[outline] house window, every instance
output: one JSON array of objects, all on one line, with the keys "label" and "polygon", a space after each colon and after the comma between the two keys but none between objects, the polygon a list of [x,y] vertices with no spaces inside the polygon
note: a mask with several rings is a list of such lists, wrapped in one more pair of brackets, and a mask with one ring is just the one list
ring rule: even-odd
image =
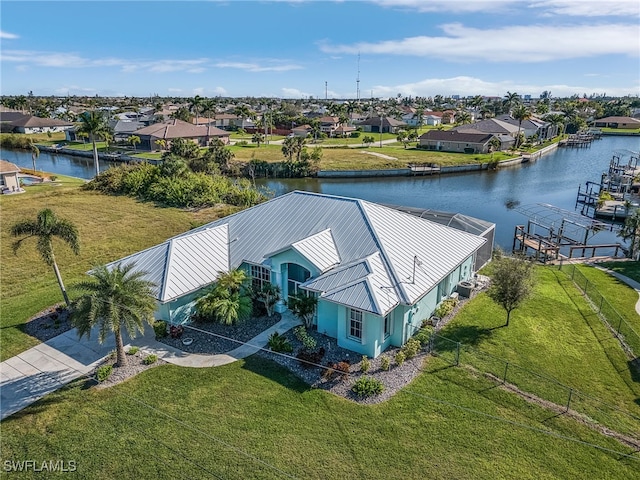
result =
[{"label": "house window", "polygon": [[391,323],[392,319],[391,318],[391,314],[387,314],[384,318],[384,337],[385,339],[389,337],[390,335],[391,327]]},{"label": "house window", "polygon": [[252,288],[256,291],[262,289],[265,283],[270,283],[271,279],[271,272],[269,268],[255,265],[251,265]]},{"label": "house window", "polygon": [[362,337],[362,311],[351,309],[349,309],[349,338],[354,340],[361,341]]},{"label": "house window", "polygon": [[303,267],[297,264],[289,263],[287,266],[287,294],[289,298],[303,291],[300,287],[301,284],[306,282],[311,276],[310,271]]}]

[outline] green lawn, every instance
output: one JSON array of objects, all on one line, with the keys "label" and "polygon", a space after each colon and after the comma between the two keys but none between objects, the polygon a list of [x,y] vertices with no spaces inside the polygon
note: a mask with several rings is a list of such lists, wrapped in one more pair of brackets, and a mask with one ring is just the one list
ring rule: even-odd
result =
[{"label": "green lawn", "polygon": [[[535,272],[539,280],[533,296],[519,308],[513,311],[510,326],[501,328],[507,318],[504,310],[482,294],[464,307],[454,320],[441,331],[442,335],[476,347],[483,351],[537,372],[544,372],[563,383],[636,415],[640,418],[640,374],[632,369],[618,342],[589,307],[569,277],[552,267],[538,267]],[[612,288],[612,295],[626,291],[626,288]],[[556,390],[549,384],[547,393],[556,395]],[[562,398],[564,391],[557,394]]]},{"label": "green lawn", "polygon": [[42,309],[62,301],[61,294],[52,270],[46,266],[36,252],[34,240],[26,240],[15,256],[11,247],[13,239],[8,232],[13,222],[25,218],[35,218],[38,211],[44,208],[52,208],[56,214],[74,222],[79,229],[81,253],[76,257],[64,243],[54,239],[55,254],[65,283],[69,286],[84,278],[85,272],[95,265],[111,261],[159,243],[171,236],[188,230],[193,221],[200,222],[217,218],[218,212],[215,208],[192,213],[172,208],[161,208],[123,196],[107,196],[94,192],[83,191],[78,187],[84,181],[57,175],[56,186],[44,184],[26,187],[26,194],[0,197],[0,215],[3,221],[0,236],[0,257],[2,265],[0,276],[2,291],[0,302],[1,317],[0,321],[2,346],[0,359],[4,360],[36,344],[37,340],[23,333],[21,329],[22,324]]},{"label": "green lawn", "polygon": [[640,128],[635,129],[617,128],[601,127],[597,127],[604,133],[613,133],[622,135],[626,134],[630,134],[639,135],[640,133]]},{"label": "green lawn", "polygon": [[636,331],[640,333],[640,315],[635,311],[635,306],[638,301],[638,294],[635,290],[616,278],[596,268],[584,265],[576,267],[599,292],[631,326]]},{"label": "green lawn", "polygon": [[79,477],[88,479],[141,478],[175,479],[180,478],[270,479],[283,478],[328,479],[388,479],[393,478],[480,479],[635,478],[639,462],[531,429],[539,429],[626,453],[629,449],[563,416],[557,416],[468,374],[464,369],[449,368],[437,359],[430,360],[426,372],[390,401],[374,406],[361,406],[319,390],[310,389],[282,368],[262,359],[252,358],[219,368],[199,369],[159,366],[109,390],[84,389],[80,382],[50,396],[2,423],[3,460],[26,459],[76,459]]},{"label": "green lawn", "polygon": [[603,262],[598,264],[605,268],[612,270],[639,282],[640,282],[640,262],[636,261],[626,261],[622,262]]}]

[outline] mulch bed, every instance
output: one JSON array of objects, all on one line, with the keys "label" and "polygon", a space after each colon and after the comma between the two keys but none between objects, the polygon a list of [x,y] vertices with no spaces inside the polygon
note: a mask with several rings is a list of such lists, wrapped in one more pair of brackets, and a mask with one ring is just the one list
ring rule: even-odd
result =
[{"label": "mulch bed", "polygon": [[55,305],[36,314],[24,324],[21,328],[23,332],[44,342],[73,328],[70,321],[70,317],[68,309],[64,306],[60,305]]},{"label": "mulch bed", "polygon": [[[282,319],[280,313],[274,313],[271,317],[265,316],[255,317],[236,325],[224,325],[212,322],[196,322],[192,324],[193,328],[188,325],[184,325],[184,331],[180,339],[168,336],[158,340],[168,345],[189,353],[208,354],[224,354],[242,345],[238,342],[246,342],[277,323]],[[182,340],[186,338],[192,338],[194,342],[189,345],[183,345]],[[215,336],[219,335],[237,340],[236,342]],[[211,335],[204,332],[210,332],[216,335]]]},{"label": "mulch bed", "polygon": [[[139,351],[133,355],[127,355],[128,364],[123,367],[114,367],[111,375],[103,382],[99,383],[94,378],[89,381],[91,385],[95,385],[95,388],[102,389],[116,385],[144,371],[159,365],[167,364],[167,362],[158,358],[154,363],[147,365],[143,362],[148,354]],[[107,365],[115,365],[116,359],[115,351],[105,359],[92,373],[95,377],[98,368]]]}]

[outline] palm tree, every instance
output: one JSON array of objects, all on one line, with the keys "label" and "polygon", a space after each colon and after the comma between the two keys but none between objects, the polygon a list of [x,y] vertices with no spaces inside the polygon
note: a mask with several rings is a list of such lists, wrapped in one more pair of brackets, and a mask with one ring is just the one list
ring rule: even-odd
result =
[{"label": "palm tree", "polygon": [[39,156],[40,155],[40,151],[36,144],[32,142],[30,144],[30,148],[32,156],[33,169],[35,172],[36,168],[36,160]]},{"label": "palm tree", "polygon": [[520,103],[520,97],[516,92],[512,92],[514,93],[508,91],[506,95],[504,97],[503,104],[507,110],[507,111],[511,110],[512,107],[519,103]]},{"label": "palm tree", "polygon": [[456,123],[461,124],[459,125],[466,124],[467,124],[471,122],[471,116],[468,111],[462,110],[458,112],[457,112],[455,117],[456,119]]},{"label": "palm tree", "polygon": [[241,119],[241,128],[245,128],[245,122],[246,118],[255,118],[255,113],[250,110],[246,105],[239,105],[234,109],[233,113]]},{"label": "palm tree", "polygon": [[109,270],[105,265],[96,268],[89,273],[93,279],[76,284],[75,288],[85,291],[85,294],[75,301],[71,319],[72,323],[78,330],[79,337],[90,336],[91,329],[98,325],[100,343],[104,342],[109,332],[113,332],[116,342],[117,366],[121,367],[127,365],[127,360],[123,345],[122,334],[123,328],[132,339],[138,331],[142,333],[144,329],[145,323],[153,323],[156,304],[153,292],[155,284],[142,278],[148,273],[143,271],[134,271],[135,262],[124,265],[120,264]]},{"label": "palm tree", "polygon": [[136,144],[142,143],[141,142],[141,140],[139,136],[135,135],[131,135],[128,139],[129,143],[131,143],[134,148],[134,153],[136,150]]},{"label": "palm tree", "polygon": [[633,213],[626,218],[623,228],[619,231],[618,236],[629,242],[629,247],[628,256],[634,260],[638,260],[638,253],[640,250],[640,209],[636,209]]},{"label": "palm tree", "polygon": [[232,325],[250,318],[252,311],[252,304],[251,299],[247,285],[247,274],[242,270],[237,269],[227,272],[221,272],[219,275],[215,285],[207,294],[196,301],[196,309],[198,313],[207,317],[214,318],[221,323],[227,325]]},{"label": "palm tree", "polygon": [[189,111],[194,112],[196,119],[196,125],[198,124],[199,114],[200,110],[203,105],[204,99],[198,95],[194,95],[196,96],[189,100]]},{"label": "palm tree", "polygon": [[516,142],[515,148],[517,149],[519,147],[519,143],[521,130],[521,125],[523,121],[528,119],[532,116],[526,106],[520,104],[513,110],[512,114],[514,119],[518,120],[518,136]]},{"label": "palm tree", "polygon": [[257,132],[253,135],[252,140],[252,142],[257,143],[257,146],[260,147],[260,143],[262,143],[265,139],[265,135],[259,132]]},{"label": "palm tree", "polygon": [[96,175],[99,175],[99,170],[98,155],[96,143],[96,137],[103,135],[106,133],[111,133],[103,113],[94,110],[83,113],[80,117],[80,124],[77,131],[81,134],[87,135],[91,141],[93,146],[93,155]]},{"label": "palm tree", "polygon": [[43,209],[37,215],[36,220],[23,220],[13,225],[10,233],[14,236],[27,236],[13,243],[13,250],[15,254],[25,239],[32,237],[37,237],[37,247],[38,252],[43,259],[45,263],[53,268],[65,302],[68,306],[70,304],[69,299],[56,262],[53,248],[52,239],[56,237],[66,242],[75,254],[79,255],[79,245],[78,232],[76,226],[68,220],[57,217],[53,211],[49,209]]}]

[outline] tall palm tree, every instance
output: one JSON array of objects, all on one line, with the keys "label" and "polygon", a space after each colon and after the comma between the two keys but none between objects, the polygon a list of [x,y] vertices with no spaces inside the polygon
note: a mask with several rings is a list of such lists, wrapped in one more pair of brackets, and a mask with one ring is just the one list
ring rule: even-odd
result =
[{"label": "tall palm tree", "polygon": [[81,134],[87,135],[92,143],[93,149],[93,155],[96,175],[100,174],[99,170],[98,155],[96,143],[96,137],[102,136],[106,133],[110,133],[110,129],[108,125],[105,117],[101,112],[94,110],[83,113],[80,117],[80,124],[77,131]]},{"label": "tall palm tree", "polygon": [[638,260],[638,253],[640,250],[640,209],[636,209],[633,213],[626,218],[623,228],[619,231],[618,236],[629,242],[629,247],[628,256],[634,260]]},{"label": "tall palm tree", "polygon": [[39,156],[40,155],[40,151],[36,144],[32,142],[30,144],[30,148],[32,157],[33,169],[35,172],[36,168],[36,160]]},{"label": "tall palm tree", "polygon": [[204,101],[204,99],[198,95],[195,95],[189,102],[189,110],[195,114],[196,120],[196,126],[198,123],[199,117],[199,113],[203,105]]},{"label": "tall palm tree", "polygon": [[25,236],[25,237],[13,243],[13,250],[15,254],[25,239],[32,237],[37,237],[37,243],[36,247],[38,252],[46,264],[53,268],[65,302],[68,306],[70,304],[69,299],[56,262],[53,248],[52,239],[56,237],[67,243],[75,254],[79,255],[79,238],[76,226],[68,220],[57,217],[53,211],[49,209],[44,209],[37,213],[36,220],[23,220],[13,225],[10,232],[14,236]]},{"label": "tall palm tree", "polygon": [[136,144],[142,143],[141,142],[141,140],[139,136],[135,135],[131,135],[128,139],[129,143],[134,147],[134,153],[136,150]]},{"label": "tall palm tree", "polygon": [[507,93],[504,97],[503,104],[507,110],[508,111],[517,104],[520,103],[520,95],[519,95],[515,92],[511,92],[507,91]]},{"label": "tall palm tree", "polygon": [[518,120],[518,136],[516,142],[515,148],[519,148],[519,143],[521,130],[521,126],[523,121],[529,119],[531,115],[527,107],[520,104],[514,108],[512,114],[514,119]]},{"label": "tall palm tree", "polygon": [[119,367],[125,366],[127,362],[122,336],[123,328],[132,339],[138,331],[143,333],[145,324],[153,323],[156,304],[153,292],[154,283],[143,279],[147,272],[139,271],[134,271],[135,262],[124,265],[120,264],[110,270],[105,265],[96,267],[90,274],[92,279],[76,284],[75,288],[85,291],[85,294],[75,301],[71,319],[72,323],[78,330],[79,337],[89,336],[93,327],[98,326],[100,343],[104,342],[109,332],[113,332],[116,341],[117,363]]}]

